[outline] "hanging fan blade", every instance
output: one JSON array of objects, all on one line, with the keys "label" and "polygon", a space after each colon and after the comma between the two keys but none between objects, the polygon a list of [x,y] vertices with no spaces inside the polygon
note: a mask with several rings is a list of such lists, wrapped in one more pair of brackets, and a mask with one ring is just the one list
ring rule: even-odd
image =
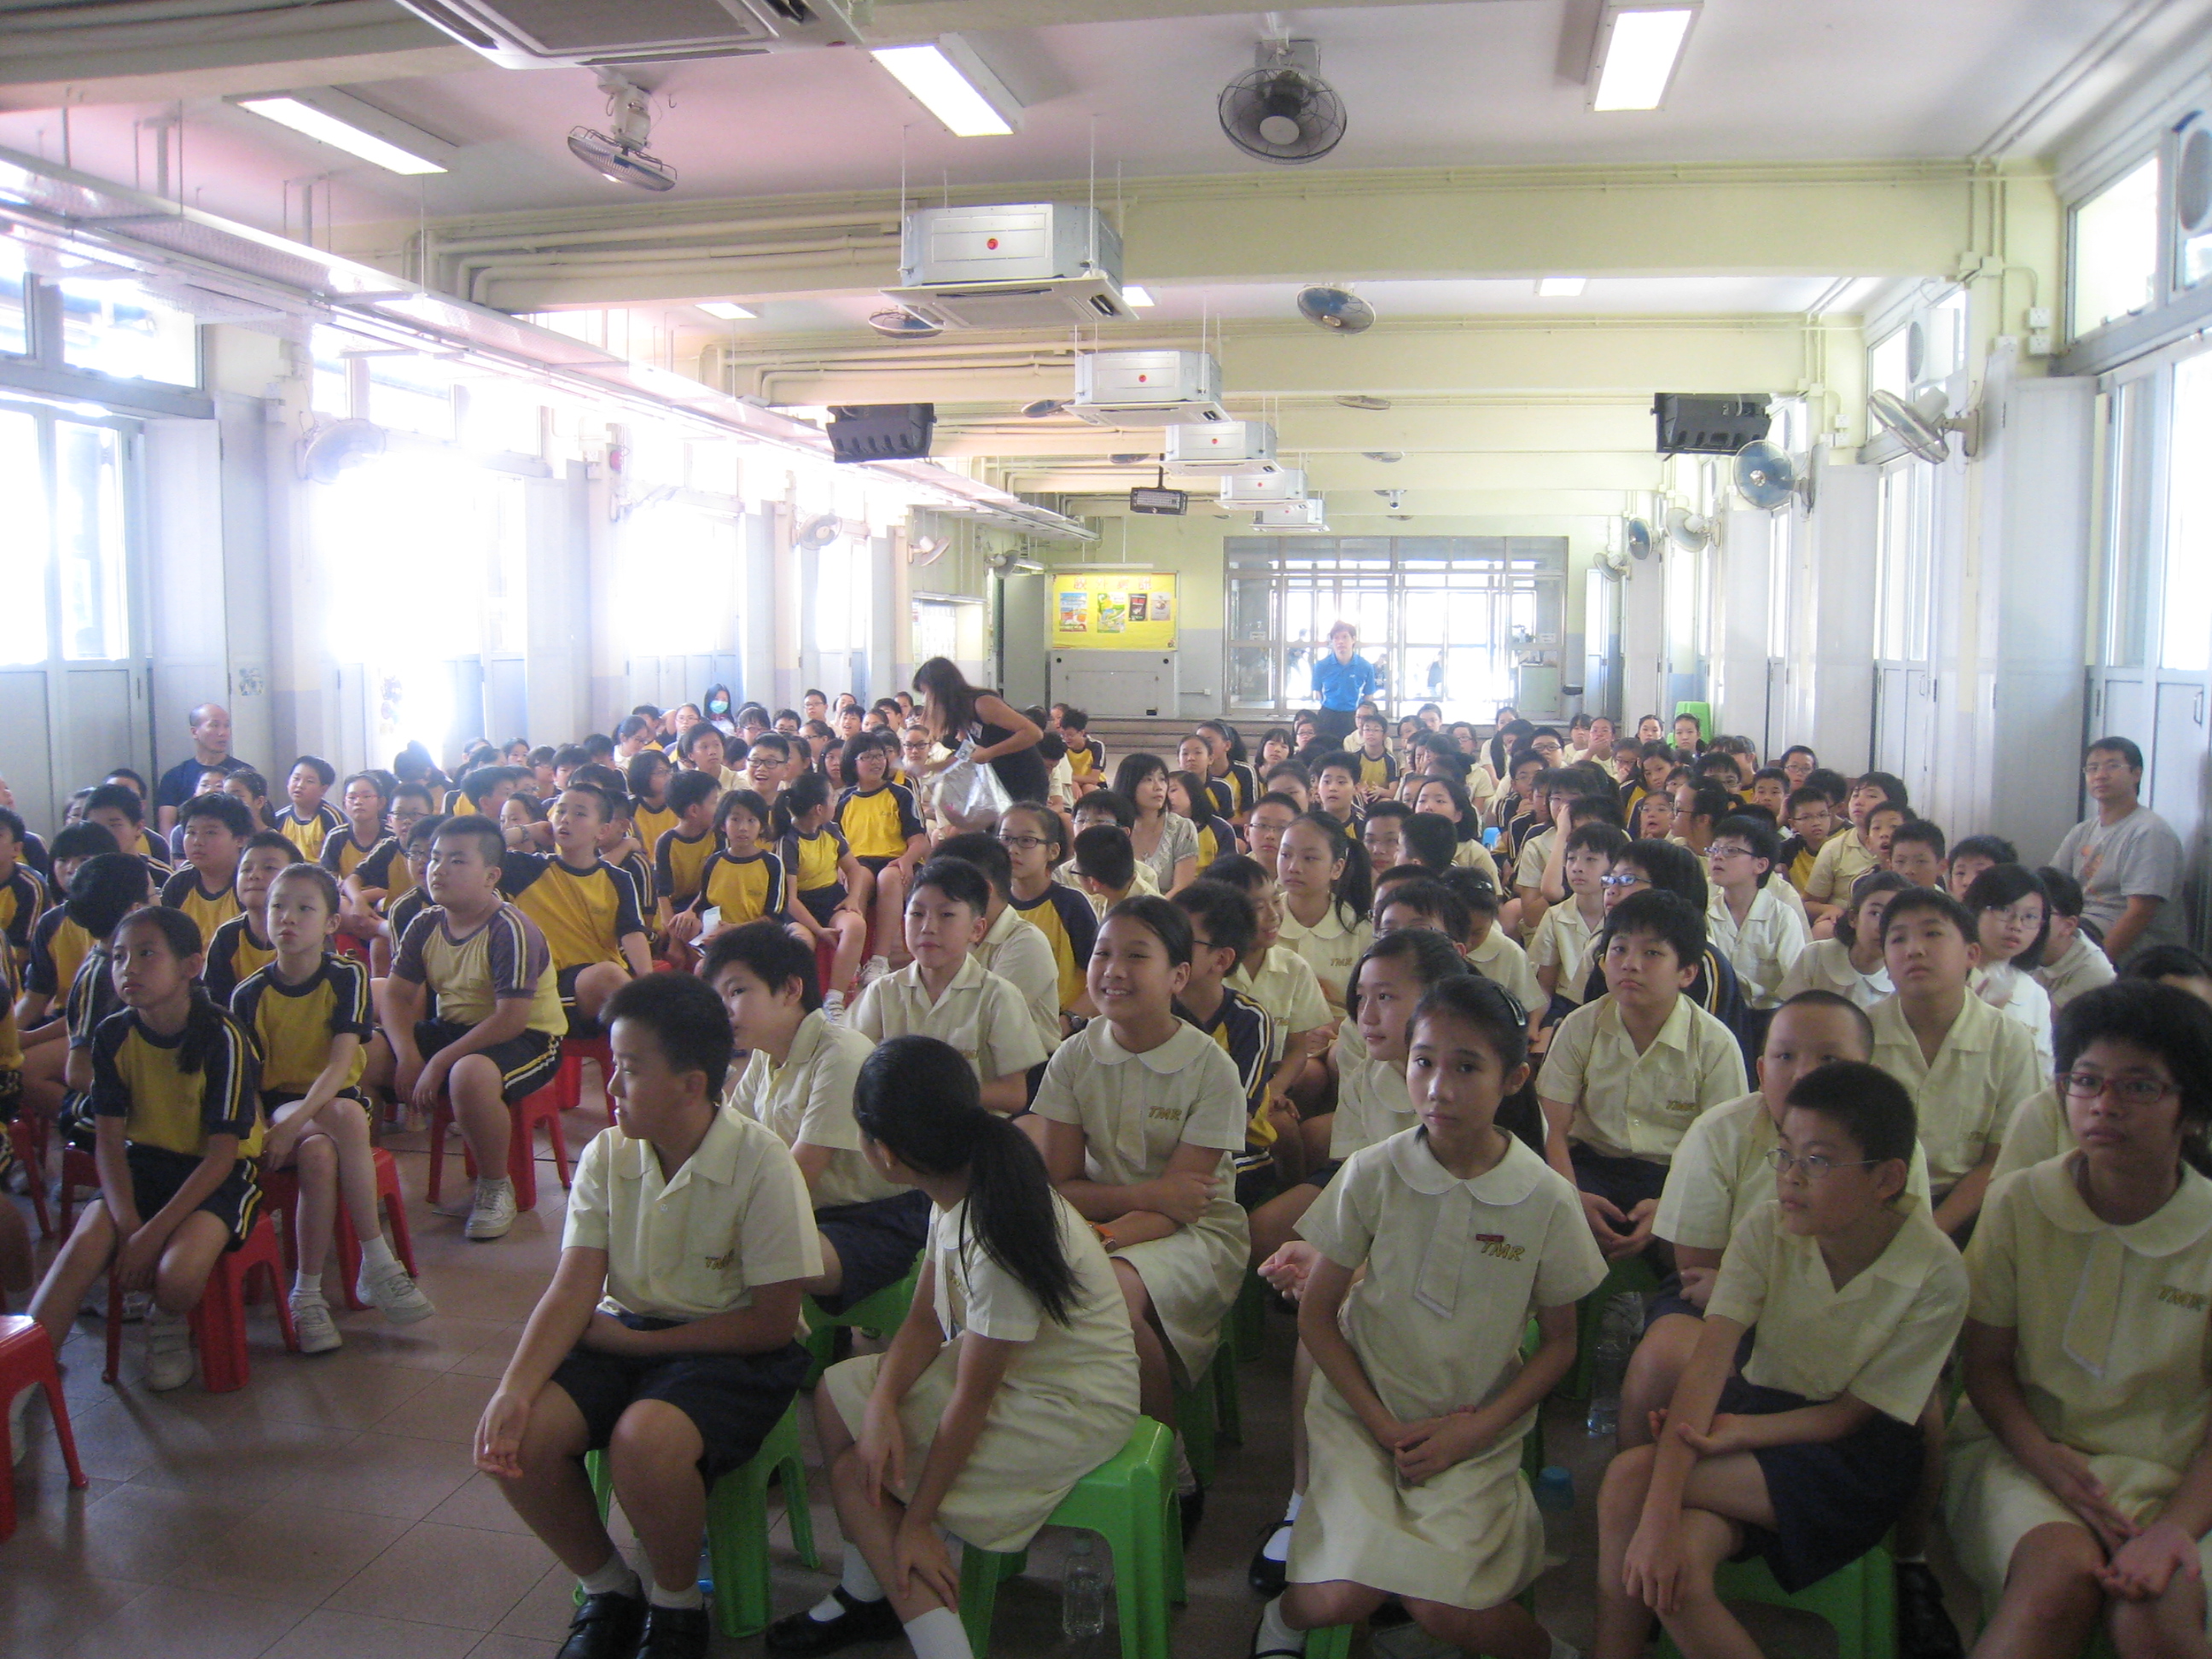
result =
[{"label": "hanging fan blade", "polygon": [[1370,303],[1344,289],[1313,285],[1302,289],[1296,298],[1297,309],[1303,319],[1328,331],[1352,334],[1364,332],[1374,325],[1376,316]]}]

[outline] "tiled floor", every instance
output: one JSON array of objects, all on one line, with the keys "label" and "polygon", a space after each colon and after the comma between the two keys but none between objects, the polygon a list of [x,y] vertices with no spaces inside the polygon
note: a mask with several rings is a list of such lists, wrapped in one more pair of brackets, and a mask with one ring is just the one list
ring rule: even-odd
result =
[{"label": "tiled floor", "polygon": [[[90,1489],[71,1492],[40,1412],[29,1457],[17,1472],[20,1530],[0,1548],[0,1654],[100,1659],[548,1659],[566,1631],[572,1584],[470,1462],[467,1448],[479,1413],[558,1251],[561,1192],[549,1159],[541,1162],[540,1208],[497,1244],[473,1245],[420,1202],[425,1163],[419,1134],[386,1140],[399,1158],[422,1279],[440,1314],[403,1330],[370,1312],[337,1315],[345,1348],[309,1359],[284,1353],[265,1308],[253,1318],[252,1382],[244,1392],[210,1396],[195,1385],[161,1396],[139,1384],[137,1334],[127,1336],[120,1387],[101,1383],[99,1327],[84,1320],[66,1348],[66,1389]],[[1233,1659],[1243,1653],[1258,1609],[1243,1575],[1257,1533],[1285,1493],[1289,1321],[1271,1316],[1264,1354],[1243,1370],[1244,1447],[1225,1449],[1189,1568],[1190,1604],[1176,1616],[1175,1653]],[[1539,1584],[1539,1613],[1567,1641],[1588,1642],[1593,1544],[1589,1507],[1605,1457],[1571,1408],[1557,1404],[1547,1418],[1550,1456],[1573,1469],[1582,1501],[1576,1559]],[[1113,1635],[1073,1645],[1061,1638],[1054,1581],[1060,1540],[1048,1533],[1030,1554],[1030,1576],[1002,1589],[994,1652],[1102,1659],[1119,1651]],[[778,1520],[777,1608],[808,1606],[830,1585],[789,1553]],[[1809,1621],[1766,1620],[1768,1651],[1809,1659],[1833,1651],[1826,1630]],[[817,1481],[812,1509],[831,1575],[837,1559],[836,1521]],[[603,1119],[596,1112],[570,1115],[568,1144],[579,1147]],[[718,1645],[717,1653],[758,1654],[758,1640]],[[855,1658],[905,1654],[898,1642]]]}]

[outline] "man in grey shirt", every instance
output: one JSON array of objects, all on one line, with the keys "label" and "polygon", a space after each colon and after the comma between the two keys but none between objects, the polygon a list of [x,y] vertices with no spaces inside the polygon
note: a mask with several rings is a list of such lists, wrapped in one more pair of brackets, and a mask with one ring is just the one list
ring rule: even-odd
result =
[{"label": "man in grey shirt", "polygon": [[2137,744],[2124,737],[2105,737],[2087,745],[2082,775],[2097,812],[2067,833],[2051,862],[2075,878],[2084,891],[2084,917],[2102,931],[2106,952],[2117,965],[2148,945],[2185,943],[2186,920],[2180,902],[2185,857],[2179,838],[2165,821],[2139,801],[2144,763]]}]

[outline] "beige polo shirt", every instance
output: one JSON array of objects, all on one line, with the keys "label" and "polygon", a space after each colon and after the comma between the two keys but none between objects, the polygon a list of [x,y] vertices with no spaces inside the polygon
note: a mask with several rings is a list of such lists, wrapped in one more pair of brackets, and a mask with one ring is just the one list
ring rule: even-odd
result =
[{"label": "beige polo shirt", "polygon": [[827,1208],[892,1197],[906,1190],[878,1176],[860,1152],[861,1136],[853,1116],[856,1073],[875,1045],[859,1031],[830,1024],[818,1011],[802,1019],[783,1065],[774,1065],[765,1052],[755,1049],[728,1092],[727,1104],[775,1132],[787,1146],[806,1144],[829,1151],[832,1156],[814,1186],[814,1206]]},{"label": "beige polo shirt", "polygon": [[1741,1046],[1724,1024],[1681,994],[1650,1046],[1639,1054],[1628,1034],[1615,999],[1607,994],[1567,1016],[1553,1034],[1537,1084],[1540,1097],[1574,1105],[1569,1135],[1600,1154],[1666,1164],[1698,1114],[1747,1092]]},{"label": "beige polo shirt", "polygon": [[608,1258],[604,1310],[687,1322],[750,1308],[754,1287],[812,1278],[823,1272],[820,1247],[805,1182],[788,1150],[773,1130],[723,1107],[700,1146],[672,1176],[664,1176],[658,1149],[611,1127],[595,1136],[580,1158],[568,1202],[563,1247],[605,1250]]},{"label": "beige polo shirt", "polygon": [[1781,1005],[1780,986],[1810,939],[1802,911],[1792,908],[1779,896],[1788,884],[1771,879],[1759,890],[1741,925],[1736,921],[1720,888],[1711,887],[1707,924],[1711,943],[1733,966],[1747,1003],[1754,1009],[1770,1010]]},{"label": "beige polo shirt", "polygon": [[1900,1196],[1905,1221],[1877,1259],[1837,1288],[1815,1238],[1787,1231],[1778,1203],[1764,1202],[1743,1217],[1723,1258],[1706,1316],[1756,1328],[1759,1338],[1742,1373],[1747,1382],[1824,1403],[1846,1393],[1900,1422],[1917,1421],[1956,1340],[1968,1310],[1968,1276],[1956,1248],[1936,1226],[1923,1200]]},{"label": "beige polo shirt", "polygon": [[901,1035],[927,1035],[945,1042],[969,1060],[984,1084],[1027,1070],[1048,1059],[1028,1005],[1014,985],[982,967],[972,954],[965,959],[941,997],[933,1004],[916,963],[871,983],[850,1013],[848,1024],[874,1042]]},{"label": "beige polo shirt", "polygon": [[1970,993],[1931,1066],[1925,1060],[1895,995],[1869,1011],[1876,1037],[1872,1061],[1905,1085],[1914,1098],[1932,1187],[1941,1194],[1981,1163],[1989,1146],[2001,1143],[2008,1113],[2044,1083],[2033,1039],[2027,1030]]},{"label": "beige polo shirt", "polygon": [[1834,832],[1822,846],[1804,883],[1802,895],[1808,901],[1841,905],[1847,904],[1852,886],[1859,876],[1881,866],[1877,857],[1860,839],[1856,830],[1847,827]]},{"label": "beige polo shirt", "polygon": [[1521,946],[1507,935],[1504,927],[1494,921],[1484,943],[1466,953],[1468,961],[1483,975],[1509,992],[1528,1012],[1540,1012],[1547,1005],[1528,957]]},{"label": "beige polo shirt", "polygon": [[[1778,1131],[1762,1093],[1756,1092],[1712,1108],[1695,1118],[1672,1157],[1654,1224],[1655,1234],[1680,1247],[1716,1250],[1726,1248],[1737,1222],[1756,1206],[1778,1197],[1776,1173],[1765,1159],[1778,1143]],[[1925,1155],[1917,1144],[1909,1167],[1906,1194],[1925,1203],[1929,1196]]]},{"label": "beige polo shirt", "polygon": [[971,959],[1014,986],[1027,1006],[1048,1057],[1059,1045],[1061,1036],[1059,969],[1050,939],[1020,912],[1010,905],[1002,911],[973,952]]},{"label": "beige polo shirt", "polygon": [[1553,994],[1579,1006],[1583,986],[1588,976],[1588,957],[1598,930],[1583,918],[1578,904],[1571,895],[1567,902],[1547,907],[1525,951],[1532,972],[1550,966],[1557,974]]},{"label": "beige polo shirt", "polygon": [[1257,973],[1240,967],[1228,976],[1224,983],[1251,996],[1276,1021],[1279,1030],[1286,1035],[1299,1034],[1333,1024],[1341,1017],[1342,1010],[1331,1010],[1312,968],[1300,955],[1283,944],[1271,946]]},{"label": "beige polo shirt", "polygon": [[1992,1173],[1992,1182],[2076,1149],[2065,1103],[2055,1081],[2051,1081],[2012,1108],[2006,1118],[2004,1134]]}]

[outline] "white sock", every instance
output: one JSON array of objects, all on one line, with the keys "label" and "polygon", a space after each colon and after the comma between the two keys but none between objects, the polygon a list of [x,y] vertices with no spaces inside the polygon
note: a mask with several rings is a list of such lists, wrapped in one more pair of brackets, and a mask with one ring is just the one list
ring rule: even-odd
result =
[{"label": "white sock", "polygon": [[974,1652],[958,1616],[950,1609],[939,1606],[902,1626],[916,1659],[974,1659]]},{"label": "white sock", "polygon": [[319,1272],[311,1276],[303,1269],[295,1273],[295,1284],[291,1294],[295,1298],[320,1302],[325,1300]]},{"label": "white sock", "polygon": [[884,1599],[885,1593],[863,1554],[855,1547],[848,1546],[845,1550],[839,1585],[853,1601],[866,1602]]},{"label": "white sock", "polygon": [[362,1240],[361,1249],[361,1266],[363,1272],[374,1272],[397,1265],[397,1260],[390,1244],[384,1236],[380,1232]]},{"label": "white sock", "polygon": [[1284,1516],[1270,1534],[1262,1547],[1262,1559],[1275,1562],[1286,1562],[1291,1528],[1302,1508],[1304,1493],[1294,1492],[1291,1496]]},{"label": "white sock", "polygon": [[673,1590],[664,1589],[657,1582],[650,1586],[648,1600],[652,1607],[686,1609],[703,1607],[703,1596],[696,1580],[681,1589]]},{"label": "white sock", "polygon": [[641,1586],[638,1577],[617,1551],[611,1554],[606,1562],[592,1573],[583,1577],[579,1582],[586,1595],[622,1594],[635,1596],[641,1594]]},{"label": "white sock", "polygon": [[1263,1655],[1275,1652],[1304,1653],[1306,1641],[1304,1633],[1290,1629],[1282,1615],[1282,1598],[1279,1596],[1267,1604],[1253,1642],[1253,1652]]}]

